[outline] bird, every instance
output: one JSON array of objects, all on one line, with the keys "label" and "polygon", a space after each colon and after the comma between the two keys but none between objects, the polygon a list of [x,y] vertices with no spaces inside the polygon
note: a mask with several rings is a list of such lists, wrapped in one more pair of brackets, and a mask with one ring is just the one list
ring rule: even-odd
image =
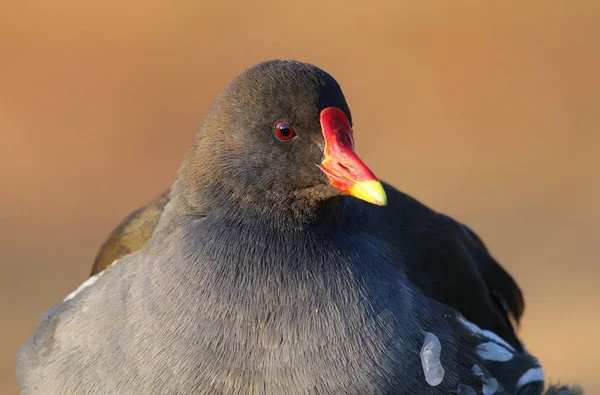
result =
[{"label": "bird", "polygon": [[[496,305],[470,253],[486,249],[474,233],[388,186],[384,186],[355,152],[351,113],[340,86],[330,74],[313,65],[292,60],[273,60],[254,65],[237,76],[216,98],[182,164],[160,215],[152,216],[157,223],[150,237],[106,266],[65,299],[45,313],[17,356],[17,376],[22,394],[449,394],[542,394],[543,371],[537,360],[508,335],[501,336],[470,321],[468,314],[493,327],[511,326],[500,310],[506,307],[520,317],[512,294]],[[445,269],[428,246],[434,246],[458,261],[448,270],[446,281],[429,273]],[[429,295],[446,286],[456,290],[461,282],[466,290],[445,302]],[[117,233],[117,237],[145,213],[143,208]],[[475,307],[459,312],[467,297]],[[476,315],[484,305],[491,319]],[[503,282],[495,291],[503,294]]]}]

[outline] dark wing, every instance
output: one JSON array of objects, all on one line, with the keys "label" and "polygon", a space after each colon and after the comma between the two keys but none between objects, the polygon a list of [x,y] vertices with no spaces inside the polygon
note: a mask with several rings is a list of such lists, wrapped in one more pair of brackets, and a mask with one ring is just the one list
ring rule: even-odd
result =
[{"label": "dark wing", "polygon": [[92,276],[104,270],[116,260],[122,257],[138,250],[150,239],[166,205],[169,201],[169,190],[167,190],[153,201],[129,214],[111,233],[107,239],[100,248],[94,261],[91,274]]},{"label": "dark wing", "polygon": [[387,240],[400,256],[406,268],[409,280],[413,282],[429,297],[456,309],[470,321],[482,328],[495,332],[517,349],[521,349],[521,344],[508,317],[520,318],[523,310],[523,299],[520,290],[514,281],[490,255],[480,239],[461,224],[449,217],[436,212],[407,195],[384,183],[388,198],[388,206],[379,210],[381,218],[374,222],[381,228],[381,237]]},{"label": "dark wing", "polygon": [[486,246],[480,238],[472,229],[465,225],[461,224],[466,236],[466,242],[469,252],[475,261],[493,295],[498,301],[517,327],[525,309],[525,302],[521,291],[518,285],[515,281],[490,254]]}]

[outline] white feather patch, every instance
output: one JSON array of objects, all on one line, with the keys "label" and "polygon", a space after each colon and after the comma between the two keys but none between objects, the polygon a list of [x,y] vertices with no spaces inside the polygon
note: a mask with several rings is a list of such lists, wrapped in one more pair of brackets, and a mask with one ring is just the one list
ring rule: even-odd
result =
[{"label": "white feather patch", "polygon": [[445,372],[441,364],[440,358],[442,346],[438,338],[433,333],[426,332],[424,342],[420,354],[424,375],[428,384],[432,386],[436,386],[440,384],[444,378]]},{"label": "white feather patch", "polygon": [[516,387],[518,388],[532,382],[539,382],[539,381],[543,382],[545,379],[544,370],[540,367],[536,368],[531,368],[520,377],[517,383]]},{"label": "white feather patch", "polygon": [[116,259],[108,266],[102,271],[96,274],[96,275],[89,278],[84,282],[74,291],[67,296],[63,301],[64,302],[72,299],[84,289],[94,284],[98,279],[101,276],[109,269],[115,265],[119,260],[120,259]]},{"label": "white feather patch", "polygon": [[504,347],[494,342],[486,342],[478,345],[476,351],[479,356],[486,360],[504,362],[508,361],[512,359],[514,354],[510,351]]},{"label": "white feather patch", "polygon": [[458,318],[459,322],[462,324],[473,333],[483,337],[485,337],[505,347],[514,353],[515,349],[503,339],[496,334],[490,331],[481,329],[478,326],[467,320],[462,316],[459,315]]},{"label": "white feather patch", "polygon": [[74,291],[67,296],[63,301],[63,302],[72,299],[84,289],[94,284],[98,279],[103,272],[101,272],[96,275],[92,277],[89,278],[84,282]]}]

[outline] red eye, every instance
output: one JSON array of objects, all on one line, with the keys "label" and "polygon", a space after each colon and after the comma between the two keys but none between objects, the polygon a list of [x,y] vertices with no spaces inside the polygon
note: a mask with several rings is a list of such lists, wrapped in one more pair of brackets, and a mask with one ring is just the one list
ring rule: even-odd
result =
[{"label": "red eye", "polygon": [[288,123],[284,122],[278,122],[274,130],[277,137],[278,138],[283,141],[288,141],[295,137],[296,134],[294,130]]}]

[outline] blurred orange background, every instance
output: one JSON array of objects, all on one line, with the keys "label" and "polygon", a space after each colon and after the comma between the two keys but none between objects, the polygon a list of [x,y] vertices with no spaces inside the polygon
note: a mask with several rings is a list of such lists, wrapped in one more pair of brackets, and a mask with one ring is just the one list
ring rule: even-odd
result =
[{"label": "blurred orange background", "polygon": [[530,350],[540,358],[550,379],[582,383],[589,394],[599,393],[600,269],[600,208],[600,4],[597,0],[463,1],[293,1],[215,2],[148,0],[143,2],[13,1],[3,2],[0,18],[0,276],[0,394],[17,393],[14,376],[15,352],[34,328],[37,318],[86,279],[99,244],[124,216],[168,187],[212,100],[234,75],[256,62],[277,57],[312,62],[333,74],[341,83],[354,114],[357,149],[377,175],[429,205],[471,225],[523,287],[527,306],[521,333]]}]

